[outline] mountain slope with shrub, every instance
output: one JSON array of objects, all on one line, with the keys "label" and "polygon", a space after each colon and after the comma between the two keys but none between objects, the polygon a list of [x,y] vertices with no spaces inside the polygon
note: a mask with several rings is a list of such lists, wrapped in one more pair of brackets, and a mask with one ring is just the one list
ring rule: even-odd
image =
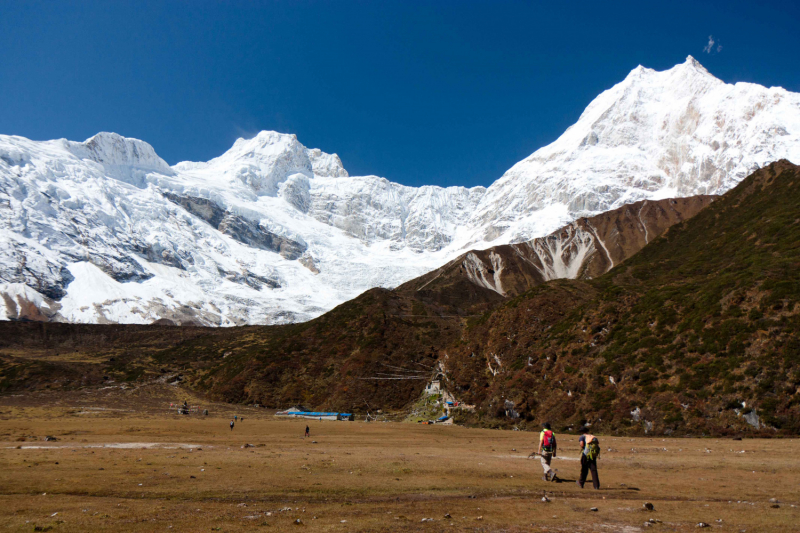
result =
[{"label": "mountain slope with shrub", "polygon": [[[629,255],[675,222],[692,216],[715,197],[699,197],[640,202],[572,224],[545,238],[514,246],[499,246],[486,251],[474,251],[464,256],[495,257],[499,263],[497,280],[507,289],[505,293],[478,281],[455,262],[392,291],[374,289],[308,323],[269,327],[244,327],[220,330],[192,327],[143,326],[0,323],[0,374],[0,390],[56,386],[65,388],[97,385],[106,381],[134,381],[144,379],[185,379],[218,398],[236,402],[253,402],[276,407],[292,403],[359,411],[369,406],[402,409],[417,397],[447,347],[462,334],[467,316],[479,314],[545,280],[543,264],[578,263],[581,276],[602,272]],[[535,251],[555,244],[559,254],[535,256]],[[584,249],[578,253],[572,243],[583,242]],[[519,252],[542,258],[538,263]]]},{"label": "mountain slope with shrub", "polygon": [[507,298],[516,296],[534,286],[556,279],[590,279],[601,275],[632,256],[674,224],[691,218],[717,198],[708,194],[690,197],[640,201],[591,217],[579,219],[546,236],[516,244],[496,246],[485,250],[472,250],[439,268],[404,284],[397,289],[425,302],[436,305],[457,314],[472,314],[485,311]]},{"label": "mountain slope with shrub", "polygon": [[444,347],[453,343],[462,333],[465,319],[436,313],[435,309],[398,292],[375,288],[317,318],[301,324],[225,328],[123,325],[97,325],[25,322],[0,322],[0,393],[46,389],[61,390],[125,383],[132,385],[156,379],[182,383],[213,398],[234,403],[254,403],[277,408],[300,403],[318,408],[363,412],[380,408],[398,410],[414,402],[429,379]]},{"label": "mountain slope with shrub", "polygon": [[[214,349],[206,345],[207,339],[196,339],[175,350],[183,360],[190,354],[229,354],[222,363],[197,380],[196,386],[229,401],[259,403],[275,406],[296,402],[328,409],[363,410],[368,406],[395,409],[406,407],[418,396],[438,361],[446,361],[448,348],[462,337],[467,318],[507,300],[507,295],[480,283],[453,262],[440,276],[434,272],[391,291],[374,289],[308,323],[269,328],[254,328],[239,336],[214,336]],[[690,198],[640,202],[575,223],[541,240],[550,242],[586,239],[587,249],[575,255],[566,244],[558,256],[541,253],[538,264],[518,252],[526,248],[531,255],[546,245],[537,240],[519,245],[496,247],[486,252],[476,251],[469,253],[494,256],[499,270],[506,272],[500,282],[520,293],[548,279],[540,275],[548,261],[581,262],[580,276],[604,272],[612,262],[619,263],[676,222],[690,218],[713,201],[715,197],[701,196]],[[515,267],[522,275],[511,278]]]},{"label": "mountain slope with shrub", "polygon": [[[224,329],[147,327],[151,335],[114,334],[120,326],[81,326],[62,324],[4,324],[0,344],[2,389],[18,390],[27,386],[26,375],[54,383],[55,370],[73,367],[64,357],[86,364],[88,353],[115,379],[141,380],[159,375],[160,369],[181,373],[186,384],[219,400],[279,407],[301,402],[310,407],[363,412],[369,409],[403,409],[415,402],[437,365],[442,365],[446,388],[461,400],[477,406],[474,412],[457,416],[459,422],[488,426],[531,427],[549,419],[559,431],[588,424],[599,432],[670,434],[800,433],[800,209],[800,168],[783,160],[758,171],[690,219],[677,223],[630,258],[596,279],[554,279],[509,298],[470,282],[440,287],[443,295],[454,290],[454,305],[420,296],[420,291],[373,289],[314,320],[302,324]],[[450,309],[467,311],[483,304],[492,309],[475,317],[447,313]],[[471,286],[473,301],[455,293]]]},{"label": "mountain slope with shrub", "polygon": [[471,422],[499,424],[511,407],[527,421],[549,420],[562,429],[587,424],[605,431],[736,433],[746,429],[797,434],[800,428],[800,168],[784,160],[757,171],[693,218],[676,225],[623,264],[593,281],[560,280],[539,286],[473,320],[463,338],[447,351],[448,385],[460,398],[480,405]]}]

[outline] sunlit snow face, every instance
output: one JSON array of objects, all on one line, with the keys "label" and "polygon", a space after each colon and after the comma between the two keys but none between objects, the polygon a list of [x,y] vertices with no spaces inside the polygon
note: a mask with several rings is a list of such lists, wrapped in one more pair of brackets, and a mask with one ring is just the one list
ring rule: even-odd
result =
[{"label": "sunlit snow face", "polygon": [[[182,162],[170,168],[147,143],[103,132],[83,143],[60,141],[38,142],[0,135],[0,292],[60,319],[83,322],[114,321],[148,323],[165,316],[207,324],[278,323],[310,319],[374,286],[392,287],[435,268],[468,251],[543,236],[577,219],[640,200],[725,192],[758,167],[783,157],[800,163],[800,96],[777,88],[721,83],[692,59],[662,73],[639,67],[622,82],[599,95],[562,137],[515,165],[489,188],[406,187],[375,176],[350,177],[336,155],[305,147],[293,136],[268,131],[236,142],[229,151],[206,163]],[[580,258],[592,253],[591,243],[577,236],[561,250],[542,250],[542,276],[549,278],[573,276]],[[505,289],[495,267],[474,265],[473,280],[502,294]]]}]

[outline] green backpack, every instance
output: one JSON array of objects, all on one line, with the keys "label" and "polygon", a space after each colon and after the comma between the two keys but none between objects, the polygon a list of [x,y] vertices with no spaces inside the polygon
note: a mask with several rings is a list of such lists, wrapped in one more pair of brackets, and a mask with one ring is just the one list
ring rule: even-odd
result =
[{"label": "green backpack", "polygon": [[595,460],[599,457],[600,453],[600,448],[598,440],[595,437],[591,442],[586,444],[584,452],[585,456],[590,460]]}]

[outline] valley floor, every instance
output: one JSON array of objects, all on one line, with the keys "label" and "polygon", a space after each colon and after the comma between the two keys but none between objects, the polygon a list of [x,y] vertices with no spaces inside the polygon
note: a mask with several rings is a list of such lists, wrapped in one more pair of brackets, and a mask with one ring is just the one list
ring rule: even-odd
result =
[{"label": "valley floor", "polygon": [[[175,387],[158,385],[133,392],[114,388],[71,393],[40,393],[0,397],[0,531],[300,531],[582,531],[586,532],[695,531],[702,521],[713,531],[797,531],[800,520],[800,462],[796,461],[797,440],[779,439],[765,440],[626,438],[601,436],[600,490],[580,489],[574,482],[579,470],[577,436],[560,434],[561,454],[554,462],[563,483],[544,483],[539,460],[527,460],[537,434],[388,422],[309,422],[311,438],[303,438],[305,420],[277,420],[267,410],[218,404],[199,404],[211,414],[177,415],[168,405],[188,399],[191,406],[200,402]],[[234,414],[243,418],[231,432],[229,422]],[[655,511],[644,511],[643,503],[652,502]]]}]

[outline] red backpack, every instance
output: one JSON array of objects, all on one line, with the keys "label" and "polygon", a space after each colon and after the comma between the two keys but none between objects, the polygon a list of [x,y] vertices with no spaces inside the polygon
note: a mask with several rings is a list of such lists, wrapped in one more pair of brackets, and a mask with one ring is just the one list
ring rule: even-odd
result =
[{"label": "red backpack", "polygon": [[555,440],[552,430],[544,430],[543,434],[542,445],[542,450],[548,452],[553,452],[553,447]]}]

